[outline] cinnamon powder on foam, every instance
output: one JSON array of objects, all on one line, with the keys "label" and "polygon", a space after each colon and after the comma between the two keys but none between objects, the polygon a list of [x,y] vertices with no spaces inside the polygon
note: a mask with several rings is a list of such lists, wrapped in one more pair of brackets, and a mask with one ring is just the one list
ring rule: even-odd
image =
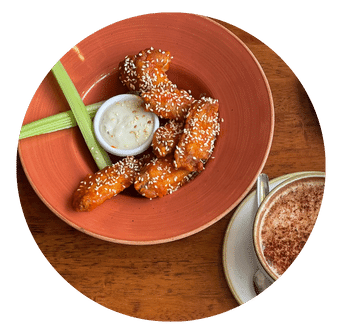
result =
[{"label": "cinnamon powder on foam", "polygon": [[322,201],[324,188],[324,180],[319,181],[302,182],[291,188],[278,198],[270,208],[264,219],[264,223],[262,227],[261,234],[264,255],[266,260],[271,267],[279,276],[283,274],[299,254],[308,239],[316,221]]}]

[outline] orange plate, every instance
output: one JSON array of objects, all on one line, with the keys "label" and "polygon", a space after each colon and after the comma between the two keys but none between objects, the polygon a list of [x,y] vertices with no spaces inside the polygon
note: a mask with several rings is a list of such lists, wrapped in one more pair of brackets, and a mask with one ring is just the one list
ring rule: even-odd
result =
[{"label": "orange plate", "polygon": [[[158,13],[135,17],[115,23],[96,32],[82,41],[64,55],[61,60],[86,104],[94,103],[127,91],[118,80],[118,64],[126,55],[135,54],[143,49],[151,47],[170,51],[174,57],[167,75],[180,88],[190,90],[196,99],[203,94],[217,98],[220,104],[221,131],[214,150],[214,158],[208,162],[205,170],[195,179],[171,195],[159,199],[149,200],[138,195],[132,189],[128,189],[89,213],[77,213],[71,207],[71,195],[81,179],[88,173],[96,171],[96,167],[79,131],[75,128],[21,140],[19,144],[19,153],[26,175],[37,194],[51,210],[63,220],[75,228],[96,237],[114,242],[132,244],[149,244],[166,242],[186,237],[202,230],[216,222],[234,208],[250,190],[266,161],[272,141],[274,124],[274,112],[271,92],[266,78],[259,64],[248,48],[232,33],[212,20],[198,15],[178,13]],[[32,99],[24,120],[24,124],[70,109],[51,72],[44,79]]]}]

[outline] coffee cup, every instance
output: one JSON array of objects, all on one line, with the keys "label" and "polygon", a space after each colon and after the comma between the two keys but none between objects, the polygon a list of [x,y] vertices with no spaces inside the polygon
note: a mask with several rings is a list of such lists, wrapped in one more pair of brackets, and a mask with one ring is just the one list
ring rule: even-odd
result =
[{"label": "coffee cup", "polygon": [[313,228],[317,218],[322,201],[325,181],[325,173],[321,172],[304,172],[289,178],[274,188],[265,198],[259,207],[255,217],[253,229],[253,243],[258,262],[258,266],[267,278],[272,282],[276,281],[288,268],[293,262],[300,252],[305,244]]}]

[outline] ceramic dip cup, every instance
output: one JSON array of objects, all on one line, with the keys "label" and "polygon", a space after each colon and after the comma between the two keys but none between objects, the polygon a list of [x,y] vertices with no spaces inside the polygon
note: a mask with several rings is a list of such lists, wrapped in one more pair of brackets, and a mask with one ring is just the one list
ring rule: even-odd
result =
[{"label": "ceramic dip cup", "polygon": [[103,103],[95,115],[93,123],[94,131],[96,137],[100,145],[108,152],[114,155],[124,157],[137,155],[145,151],[151,144],[154,133],[159,126],[159,120],[156,114],[145,111],[143,99],[137,95],[131,94],[122,94],[113,97]]},{"label": "ceramic dip cup", "polygon": [[325,181],[325,174],[321,172],[306,172],[290,178],[280,184],[269,193],[261,204],[256,214],[253,229],[253,242],[258,261],[258,265],[262,272],[273,282],[279,278],[288,268],[293,262],[305,244],[313,228],[317,218],[322,201]]}]

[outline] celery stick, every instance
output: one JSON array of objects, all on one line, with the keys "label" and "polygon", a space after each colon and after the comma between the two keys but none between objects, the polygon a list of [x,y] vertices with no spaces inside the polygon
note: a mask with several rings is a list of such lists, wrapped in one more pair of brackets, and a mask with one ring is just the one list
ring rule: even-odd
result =
[{"label": "celery stick", "polygon": [[99,169],[103,169],[107,166],[112,164],[111,160],[105,150],[101,147],[97,141],[93,130],[92,121],[80,96],[77,90],[61,62],[59,60],[52,69],[52,71],[66,98],[86,143]]},{"label": "celery stick", "polygon": [[[19,139],[22,139],[34,136],[52,132],[60,130],[67,129],[73,127],[77,125],[75,118],[71,110],[69,111],[63,112],[23,125],[20,132]],[[86,106],[87,111],[91,119],[93,119],[99,107],[105,102],[103,101]]]}]

